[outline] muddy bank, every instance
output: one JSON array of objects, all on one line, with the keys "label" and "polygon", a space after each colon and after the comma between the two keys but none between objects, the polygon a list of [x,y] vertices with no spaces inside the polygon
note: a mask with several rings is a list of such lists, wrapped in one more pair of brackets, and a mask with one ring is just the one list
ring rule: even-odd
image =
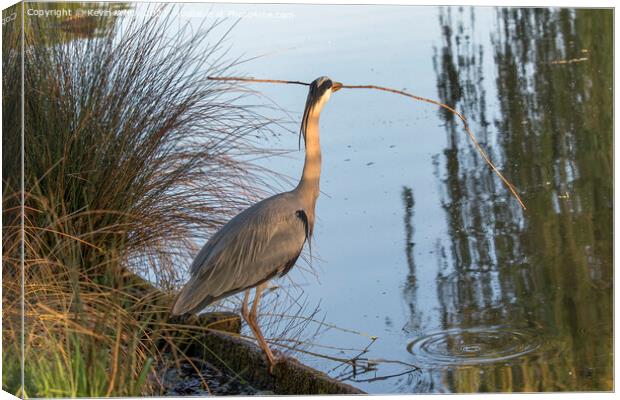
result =
[{"label": "muddy bank", "polygon": [[188,396],[231,395],[271,395],[275,393],[255,388],[250,383],[220,369],[207,362],[198,360],[193,360],[193,365],[188,362],[181,362],[179,368],[168,369],[162,376],[162,383],[164,387],[163,396]]},{"label": "muddy bank", "polygon": [[[163,372],[164,394],[173,395],[204,395],[208,394],[231,395],[273,394],[282,395],[325,394],[364,394],[364,392],[350,385],[338,381],[319,371],[306,366],[291,357],[281,356],[271,375],[268,370],[268,366],[261,349],[254,343],[239,337],[241,329],[241,319],[238,314],[227,312],[211,312],[197,316],[177,317],[168,317],[169,323],[190,328],[183,331],[175,329],[172,331],[177,357],[182,352],[192,361],[193,366],[188,362],[181,362],[178,368]],[[142,299],[155,298],[163,310],[167,314],[174,298],[170,294],[164,293],[145,280],[125,270],[125,278],[132,282],[134,294]],[[160,350],[174,358],[170,344],[163,340]],[[207,390],[196,370],[200,371],[210,390]]]},{"label": "muddy bank", "polygon": [[[207,361],[200,368],[205,370],[210,390],[215,394],[286,394],[290,395],[305,394],[364,394],[361,390],[333,379],[327,375],[304,365],[290,357],[282,356],[274,368],[273,374],[269,373],[267,364],[259,347],[253,343],[238,337],[241,325],[240,317],[233,313],[207,313],[198,317],[194,316],[176,322],[181,322],[185,325],[198,326],[209,329],[189,338],[178,338],[186,355],[196,360]],[[171,388],[171,394],[180,393],[185,389]],[[231,393],[223,392],[219,387],[229,388]],[[217,387],[215,391],[209,383],[209,378]],[[188,395],[194,392],[190,389]],[[195,379],[193,383],[200,383]]]}]

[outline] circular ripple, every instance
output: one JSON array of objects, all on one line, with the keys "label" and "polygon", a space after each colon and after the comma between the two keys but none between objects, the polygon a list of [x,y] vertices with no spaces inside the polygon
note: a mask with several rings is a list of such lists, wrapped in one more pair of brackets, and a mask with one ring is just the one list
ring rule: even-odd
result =
[{"label": "circular ripple", "polygon": [[520,329],[512,329],[508,327],[486,327],[482,328],[454,329],[431,332],[410,342],[406,349],[417,358],[429,363],[450,364],[475,364],[494,363],[524,356],[537,350],[541,347],[539,336],[536,332]]}]

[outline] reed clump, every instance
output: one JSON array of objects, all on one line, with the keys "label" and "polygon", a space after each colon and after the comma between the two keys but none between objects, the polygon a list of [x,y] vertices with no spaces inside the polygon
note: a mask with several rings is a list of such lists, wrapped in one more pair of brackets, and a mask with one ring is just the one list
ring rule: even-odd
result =
[{"label": "reed clump", "polygon": [[[167,322],[170,290],[182,279],[179,273],[197,249],[195,243],[201,243],[234,213],[263,195],[257,167],[247,160],[266,154],[248,139],[268,133],[273,123],[245,99],[248,93],[235,91],[231,84],[206,80],[207,75],[220,75],[235,68],[240,60],[228,58],[224,45],[226,21],[216,21],[208,26],[179,25],[172,12],[163,11],[144,18],[99,19],[90,36],[71,31],[72,24],[54,23],[42,18],[26,18],[24,50],[24,190],[20,183],[21,157],[21,48],[19,22],[3,27],[3,122],[5,129],[3,137],[3,345],[3,389],[30,397],[129,396],[156,394],[161,388],[156,366],[166,362],[160,344],[185,328]],[[20,364],[22,332],[24,343],[25,373],[22,387]],[[24,274],[22,294],[22,245]],[[24,323],[22,331],[22,299]]]}]

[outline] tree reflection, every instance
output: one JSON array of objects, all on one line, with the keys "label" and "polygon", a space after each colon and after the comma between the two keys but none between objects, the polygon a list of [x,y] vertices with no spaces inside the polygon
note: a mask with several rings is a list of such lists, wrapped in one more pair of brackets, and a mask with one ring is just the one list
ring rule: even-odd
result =
[{"label": "tree reflection", "polygon": [[107,31],[115,25],[119,15],[131,8],[130,4],[126,2],[110,3],[84,2],[29,2],[25,19],[27,34],[32,30],[30,24],[35,23],[39,25],[38,29],[56,31],[53,40],[67,42],[82,38],[103,37]]},{"label": "tree reflection", "polygon": [[415,201],[412,188],[404,186],[401,193],[404,209],[404,218],[403,218],[405,233],[405,250],[406,260],[408,268],[408,272],[403,292],[404,296],[407,301],[407,306],[409,310],[410,319],[406,325],[405,331],[412,329],[417,330],[421,328],[421,309],[415,305],[418,305],[417,291],[418,287],[416,275],[416,268],[414,256],[414,227],[413,222]]},{"label": "tree reflection", "polygon": [[[497,31],[493,33],[490,45],[476,43],[476,11],[442,9],[439,18],[444,41],[434,58],[440,99],[466,114],[482,145],[521,192],[529,210],[522,212],[465,138],[460,125],[451,114],[442,112],[449,143],[444,153],[446,173],[444,198],[449,234],[445,259],[450,268],[436,276],[444,329],[502,325],[538,328],[543,335],[543,345],[532,357],[498,365],[450,369],[444,377],[451,389],[459,392],[482,391],[607,390],[612,388],[612,64],[613,23],[611,10],[510,8],[497,10]],[[499,109],[488,109],[487,92],[495,90]],[[496,67],[494,84],[488,81],[489,51]]]},{"label": "tree reflection", "polygon": [[413,238],[414,230],[412,222],[414,211],[415,202],[412,189],[405,186],[402,191],[402,195],[405,211],[404,219],[405,231],[405,248],[407,264],[409,269],[409,273],[407,278],[409,282],[415,282],[415,271],[414,252],[413,254],[414,246]]}]

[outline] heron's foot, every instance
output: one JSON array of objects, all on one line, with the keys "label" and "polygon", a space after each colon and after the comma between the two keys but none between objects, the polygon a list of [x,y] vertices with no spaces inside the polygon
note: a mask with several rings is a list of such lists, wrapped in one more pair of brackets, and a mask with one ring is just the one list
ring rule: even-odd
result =
[{"label": "heron's foot", "polygon": [[269,373],[273,375],[274,371],[275,364],[276,364],[278,360],[273,354],[269,347],[268,347],[265,342],[265,347],[261,346],[267,360],[268,367]]},{"label": "heron's foot", "polygon": [[286,356],[285,356],[281,354],[276,354],[278,355],[274,356],[273,360],[269,360],[269,366],[268,370],[271,375],[274,375],[275,368],[276,364],[282,363],[286,360]]}]

